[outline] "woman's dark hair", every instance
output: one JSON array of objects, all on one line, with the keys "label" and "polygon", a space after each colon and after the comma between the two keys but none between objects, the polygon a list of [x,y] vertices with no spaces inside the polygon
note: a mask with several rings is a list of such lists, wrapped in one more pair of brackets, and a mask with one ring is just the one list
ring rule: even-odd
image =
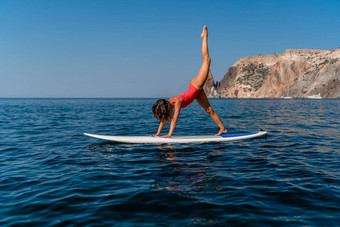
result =
[{"label": "woman's dark hair", "polygon": [[157,120],[162,121],[167,120],[165,121],[170,121],[173,115],[173,110],[169,102],[163,99],[158,99],[154,105],[153,105],[152,109],[153,115]]}]

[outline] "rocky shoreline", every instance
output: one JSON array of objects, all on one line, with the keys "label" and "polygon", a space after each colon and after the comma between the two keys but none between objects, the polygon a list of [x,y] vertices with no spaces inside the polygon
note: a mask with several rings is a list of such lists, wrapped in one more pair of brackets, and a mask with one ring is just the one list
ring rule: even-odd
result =
[{"label": "rocky shoreline", "polygon": [[209,98],[281,98],[285,97],[300,98],[306,98],[310,96],[319,94],[323,98],[340,98],[340,48],[333,50],[299,49],[289,49],[281,54],[251,56],[241,59],[231,66],[221,81],[214,82],[213,76],[210,72],[204,88],[204,89]]}]

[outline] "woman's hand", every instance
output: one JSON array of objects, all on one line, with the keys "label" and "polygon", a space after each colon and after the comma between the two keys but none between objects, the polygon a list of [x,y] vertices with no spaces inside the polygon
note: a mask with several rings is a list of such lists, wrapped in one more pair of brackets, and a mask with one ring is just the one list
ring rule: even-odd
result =
[{"label": "woman's hand", "polygon": [[177,123],[181,108],[181,105],[183,101],[182,99],[177,99],[174,108],[175,106],[175,112],[173,117],[171,121],[170,129],[168,134],[163,136],[159,136],[162,138],[168,138],[172,136],[170,135],[172,135]]},{"label": "woman's hand", "polygon": [[166,124],[168,122],[165,120],[161,121],[160,120],[160,124],[157,132],[155,135],[151,135],[154,137],[159,136],[159,135]]}]

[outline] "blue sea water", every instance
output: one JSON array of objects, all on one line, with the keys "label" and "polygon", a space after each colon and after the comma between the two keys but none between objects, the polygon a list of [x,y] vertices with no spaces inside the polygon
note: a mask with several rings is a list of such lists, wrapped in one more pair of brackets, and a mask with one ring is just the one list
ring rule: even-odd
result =
[{"label": "blue sea water", "polygon": [[[149,135],[157,132],[158,122],[152,118],[151,106],[156,99],[0,99],[0,226],[151,226],[209,225],[217,226],[340,226],[340,99],[311,100],[243,99],[211,99],[211,104],[231,133],[257,131],[261,128],[269,132],[266,137],[256,139],[223,143],[189,144],[140,145],[111,143],[84,136],[84,132],[109,135]],[[174,135],[195,135],[214,134],[219,130],[214,123],[196,102],[182,111]]]}]

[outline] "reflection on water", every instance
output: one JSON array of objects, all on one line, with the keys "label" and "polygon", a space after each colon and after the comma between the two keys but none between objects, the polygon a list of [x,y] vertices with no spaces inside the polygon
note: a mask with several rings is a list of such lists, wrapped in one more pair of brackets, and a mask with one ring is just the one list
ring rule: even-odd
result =
[{"label": "reflection on water", "polygon": [[176,176],[169,176],[169,178],[159,178],[163,180],[154,179],[158,183],[153,185],[153,188],[159,190],[166,190],[176,192],[180,195],[185,195],[185,196],[193,198],[193,195],[189,195],[192,191],[199,192],[201,187],[200,186],[206,177],[204,169],[196,162],[192,161],[195,157],[190,150],[188,151],[184,149],[180,151],[178,151],[170,144],[166,145],[160,145],[159,149],[164,152],[159,158],[161,171],[162,173],[169,172],[169,168],[176,172]]}]

